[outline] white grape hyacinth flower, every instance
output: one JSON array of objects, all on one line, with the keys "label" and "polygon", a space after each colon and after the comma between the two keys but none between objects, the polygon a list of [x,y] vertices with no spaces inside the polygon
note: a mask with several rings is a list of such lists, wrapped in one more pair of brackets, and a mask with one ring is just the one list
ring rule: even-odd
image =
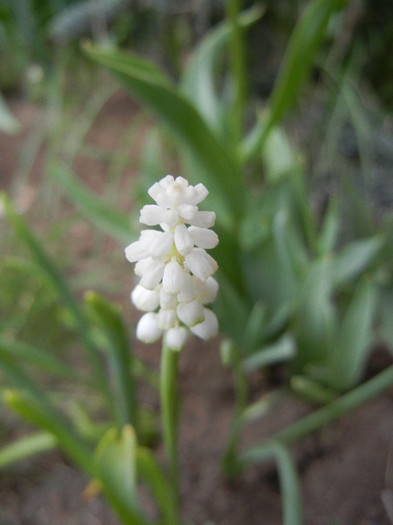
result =
[{"label": "white grape hyacinth flower", "polygon": [[141,279],[131,294],[131,301],[137,308],[145,313],[139,321],[136,330],[137,338],[146,343],[153,343],[163,335],[167,346],[177,350],[182,349],[190,332],[205,340],[209,339],[218,333],[218,322],[214,313],[205,306],[214,301],[218,291],[218,283],[212,276],[218,268],[217,263],[206,251],[215,247],[218,243],[218,235],[210,229],[215,224],[215,213],[210,211],[199,211],[198,204],[208,196],[208,191],[203,184],[191,185],[182,176],[175,179],[172,175],[168,175],[151,186],[148,193],[157,204],[145,205],[140,211],[140,222],[148,226],[160,227],[161,231],[157,229],[146,229],[141,231],[140,238],[125,249],[126,258],[135,265],[135,273]]}]

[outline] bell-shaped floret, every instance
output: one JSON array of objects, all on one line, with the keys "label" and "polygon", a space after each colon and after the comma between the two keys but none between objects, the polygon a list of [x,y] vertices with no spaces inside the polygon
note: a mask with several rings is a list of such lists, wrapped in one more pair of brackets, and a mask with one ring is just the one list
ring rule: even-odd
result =
[{"label": "bell-shaped floret", "polygon": [[192,301],[187,303],[180,303],[177,308],[177,315],[184,324],[188,326],[192,326],[201,322],[204,320],[204,314],[202,304],[196,299]]},{"label": "bell-shaped floret", "polygon": [[184,346],[186,342],[189,332],[185,327],[180,326],[172,328],[166,331],[165,338],[165,342],[168,347],[175,350],[181,350]]},{"label": "bell-shaped floret", "polygon": [[138,284],[131,293],[131,298],[132,302],[139,310],[148,312],[156,310],[159,305],[160,301],[160,296],[157,290],[149,290]]},{"label": "bell-shaped floret", "polygon": [[156,313],[148,312],[142,316],[137,325],[136,330],[136,335],[139,340],[146,343],[152,343],[156,341],[161,337],[162,331],[158,325],[158,317]]},{"label": "bell-shaped floret", "polygon": [[191,332],[196,335],[202,339],[207,340],[217,335],[218,331],[218,323],[216,315],[210,310],[204,307],[204,321],[194,326],[190,327]]},{"label": "bell-shaped floret", "polygon": [[210,276],[217,270],[218,266],[215,260],[201,248],[194,248],[190,253],[185,256],[185,261],[188,267],[195,277],[203,281],[204,281]]},{"label": "bell-shaped floret", "polygon": [[172,261],[166,264],[163,274],[163,278],[162,285],[165,291],[170,294],[174,294],[178,293],[181,289],[183,284],[184,274],[184,270],[173,257]]}]

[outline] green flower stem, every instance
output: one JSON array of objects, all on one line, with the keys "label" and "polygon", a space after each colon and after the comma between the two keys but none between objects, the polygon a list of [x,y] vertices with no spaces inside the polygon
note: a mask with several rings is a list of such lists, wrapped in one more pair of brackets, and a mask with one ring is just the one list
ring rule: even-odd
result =
[{"label": "green flower stem", "polygon": [[[179,511],[179,474],[178,451],[178,432],[179,410],[178,373],[178,369],[179,351],[171,349],[163,343],[161,363],[160,391],[163,433],[164,445],[169,468],[170,481],[174,499],[175,499],[177,508]],[[178,518],[177,523],[180,522]]]},{"label": "green flower stem", "polygon": [[[347,413],[356,409],[389,389],[393,387],[393,365],[392,365],[371,379],[334,401],[296,422],[275,435],[273,440],[284,445],[289,445],[305,437],[337,419]],[[263,460],[268,456],[268,445],[271,440],[267,440],[247,449],[241,456],[240,461],[243,466]]]}]

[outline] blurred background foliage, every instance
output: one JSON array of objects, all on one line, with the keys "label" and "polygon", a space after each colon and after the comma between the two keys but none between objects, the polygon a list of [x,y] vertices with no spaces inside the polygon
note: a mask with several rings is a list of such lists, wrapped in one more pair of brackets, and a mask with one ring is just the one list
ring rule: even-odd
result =
[{"label": "blurred background foliage", "polygon": [[[0,347],[16,341],[35,346],[35,363],[42,374],[42,351],[67,362],[69,348],[88,347],[87,358],[77,357],[85,373],[90,350],[102,352],[103,340],[110,340],[111,353],[104,358],[114,365],[113,354],[125,355],[125,340],[115,341],[113,326],[121,325],[116,313],[98,299],[84,298],[83,292],[90,288],[117,300],[128,300],[124,282],[125,264],[121,248],[137,235],[139,205],[147,202],[146,189],[167,172],[177,173],[180,165],[188,167],[173,136],[151,119],[151,113],[120,92],[120,84],[86,55],[90,55],[116,74],[119,63],[124,65],[122,82],[132,89],[135,72],[144,72],[143,86],[160,87],[195,104],[222,149],[205,162],[218,165],[228,148],[228,159],[236,156],[240,130],[230,130],[232,114],[226,110],[232,101],[233,89],[228,72],[233,66],[224,50],[225,30],[210,31],[225,19],[226,2],[218,0],[183,1],[175,0],[3,0],[0,6],[0,116],[1,139],[12,133],[18,144],[12,171],[2,167],[0,185],[9,193],[14,209],[24,217],[25,227],[14,218],[16,237],[8,222],[1,220],[0,307],[2,341]],[[276,120],[266,136],[254,139],[250,131],[256,123],[270,118],[264,110],[283,71],[282,59],[300,16],[315,3],[301,0],[267,0],[263,2],[244,1],[242,7],[259,6],[259,15],[244,23],[247,78],[241,78],[246,96],[243,150],[244,179],[251,190],[245,214],[234,228],[231,213],[225,214],[225,197],[217,200],[224,214],[217,212],[222,241],[216,252],[222,263],[222,300],[217,305],[223,328],[241,349],[242,371],[247,373],[290,359],[291,389],[315,403],[325,403],[358,383],[369,355],[370,333],[393,349],[392,286],[393,223],[390,215],[393,199],[391,168],[393,157],[393,16],[390,0],[353,0],[330,16],[326,32],[321,32],[310,75],[293,74],[283,91],[296,93],[289,108],[276,107]],[[221,95],[209,109],[194,90],[201,77],[193,51],[198,44],[202,59],[209,57],[215,87]],[[101,419],[96,426],[80,408],[67,411],[82,435],[102,435]],[[36,108],[32,126],[26,130],[21,106]],[[223,345],[223,360],[236,368],[236,351]],[[91,320],[98,313],[105,321],[99,335]],[[28,228],[35,231],[44,249],[43,254],[31,240]],[[117,49],[144,57],[133,61],[115,54]],[[100,392],[109,408],[118,394]],[[212,179],[211,194],[220,195],[220,184]],[[231,315],[224,303],[242,305]],[[232,186],[232,205],[242,207]],[[265,139],[263,155],[252,151]],[[352,362],[351,374],[346,374],[346,354]],[[69,290],[58,276],[65,275],[71,284]],[[27,354],[23,345],[17,350],[14,356]],[[233,229],[241,233],[231,245]],[[114,112],[121,126],[109,119]],[[138,361],[138,374],[145,370]],[[8,141],[1,154],[6,157]],[[295,347],[303,350],[295,357]]]}]

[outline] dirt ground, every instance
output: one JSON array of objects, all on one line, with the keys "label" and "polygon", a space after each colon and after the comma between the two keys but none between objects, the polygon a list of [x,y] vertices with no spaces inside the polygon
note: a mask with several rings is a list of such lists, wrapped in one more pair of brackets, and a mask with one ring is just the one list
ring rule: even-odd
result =
[{"label": "dirt ground", "polygon": [[[233,406],[232,374],[221,365],[218,340],[203,344],[193,339],[189,341],[180,359],[180,387],[182,399],[181,438],[181,493],[184,521],[193,525],[279,525],[282,521],[279,485],[273,464],[253,467],[239,480],[228,482],[220,472],[220,458],[231,421]],[[301,473],[306,525],[390,525],[393,521],[393,390],[292,448]],[[27,460],[0,473],[0,525],[118,525],[118,520],[100,497],[87,501],[82,495],[88,482],[58,451]],[[0,136],[1,187],[5,188],[11,183],[21,145],[27,132],[32,129],[39,114],[38,109],[16,101],[11,107],[22,123],[24,131],[16,137]],[[109,144],[124,128],[126,111],[134,106],[122,95],[106,106],[88,139],[97,144]],[[304,403],[291,399],[250,429],[245,438],[247,443],[263,438],[307,412],[308,408]],[[138,352],[158,368],[159,351],[157,347],[139,345]],[[382,352],[371,362],[370,375],[381,369],[393,360]],[[90,177],[92,165],[81,160],[78,165],[78,175]],[[253,395],[257,396],[262,390],[257,378],[253,378]],[[158,408],[158,400],[150,395],[144,401]],[[133,314],[127,311],[126,315],[131,321]]]}]

